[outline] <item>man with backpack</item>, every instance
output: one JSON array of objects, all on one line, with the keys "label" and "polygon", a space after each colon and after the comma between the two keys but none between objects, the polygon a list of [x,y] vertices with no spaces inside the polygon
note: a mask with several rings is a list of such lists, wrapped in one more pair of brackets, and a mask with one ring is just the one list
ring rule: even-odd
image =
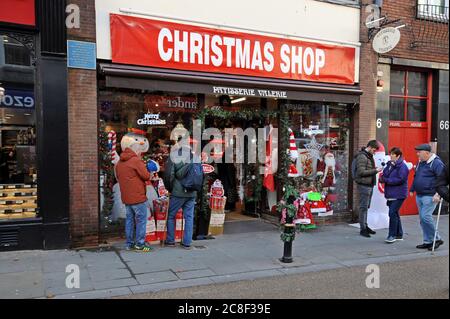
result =
[{"label": "man with backpack", "polygon": [[195,155],[187,144],[178,142],[172,149],[169,157],[166,163],[165,168],[164,182],[170,193],[170,198],[167,225],[167,238],[164,245],[171,247],[175,247],[175,221],[176,215],[180,208],[183,210],[183,216],[185,221],[184,228],[184,234],[182,242],[182,247],[189,250],[193,248],[191,246],[193,234],[193,230],[194,212],[197,192],[202,190],[203,180],[203,172],[200,159]]},{"label": "man with backpack", "polygon": [[376,184],[376,175],[382,170],[381,168],[377,169],[375,164],[374,157],[375,152],[379,149],[379,144],[375,139],[368,142],[366,147],[361,149],[361,150],[355,157],[352,163],[352,172],[353,178],[357,185],[357,191],[359,195],[359,214],[360,232],[361,236],[369,238],[371,234],[376,234],[376,232],[369,228],[367,222],[367,216],[373,192],[373,188]]},{"label": "man with backpack", "polygon": [[419,161],[415,169],[414,181],[410,189],[410,196],[413,196],[414,192],[416,193],[416,201],[419,211],[420,223],[423,233],[423,243],[417,246],[418,249],[427,249],[432,250],[433,243],[436,233],[436,237],[435,250],[444,243],[439,235],[436,231],[435,224],[432,215],[437,205],[436,201],[433,200],[437,192],[438,184],[438,180],[444,173],[445,169],[445,165],[437,155],[431,152],[431,146],[427,144],[423,144],[415,147]]}]

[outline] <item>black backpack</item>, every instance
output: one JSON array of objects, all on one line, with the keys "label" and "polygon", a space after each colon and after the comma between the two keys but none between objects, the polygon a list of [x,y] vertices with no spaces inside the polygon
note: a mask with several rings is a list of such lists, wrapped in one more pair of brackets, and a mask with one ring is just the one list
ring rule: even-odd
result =
[{"label": "black backpack", "polygon": [[197,191],[198,192],[202,191],[203,185],[204,174],[203,171],[203,167],[201,163],[196,163],[192,162],[186,165],[188,165],[189,166],[187,170],[186,174],[183,178],[179,180],[185,190],[189,192],[193,191]]}]

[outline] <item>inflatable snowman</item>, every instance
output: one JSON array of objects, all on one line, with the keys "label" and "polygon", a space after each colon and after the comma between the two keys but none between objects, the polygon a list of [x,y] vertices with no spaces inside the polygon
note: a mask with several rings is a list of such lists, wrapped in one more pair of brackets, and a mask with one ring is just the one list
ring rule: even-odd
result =
[{"label": "inflatable snowman", "polygon": [[[121,140],[121,147],[122,151],[128,148],[132,149],[134,152],[139,150],[142,154],[147,152],[149,148],[149,143],[146,137],[142,135],[135,133],[126,133]],[[126,214],[125,205],[122,203],[120,190],[119,183],[116,183],[113,187],[114,200],[111,217],[113,222],[120,218],[126,218]],[[117,154],[113,158],[113,162],[115,166],[119,160],[119,156]]]},{"label": "inflatable snowman", "polygon": [[[389,210],[384,194],[384,185],[380,183],[379,179],[382,172],[381,172],[376,175],[376,185],[374,186],[373,193],[367,218],[367,222],[370,228],[375,229],[380,229],[389,228]],[[384,146],[381,142],[377,142],[379,143],[379,149],[374,155],[374,157],[376,168],[384,168],[385,163],[387,163],[390,159],[390,155],[387,155]]]}]

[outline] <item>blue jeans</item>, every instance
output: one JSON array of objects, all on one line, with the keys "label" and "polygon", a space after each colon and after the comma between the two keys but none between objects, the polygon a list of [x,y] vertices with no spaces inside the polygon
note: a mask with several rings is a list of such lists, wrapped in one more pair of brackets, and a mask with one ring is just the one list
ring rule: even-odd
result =
[{"label": "blue jeans", "polygon": [[175,243],[175,231],[176,215],[181,207],[183,211],[184,222],[185,220],[184,227],[183,245],[190,246],[192,242],[193,232],[194,206],[195,208],[195,197],[182,197],[170,196],[169,208],[167,226],[167,243]]},{"label": "blue jeans", "polygon": [[[420,222],[421,227],[423,232],[423,239],[424,237],[423,243],[428,244],[433,243],[435,231],[435,224],[432,215],[437,205],[437,204],[432,201],[433,197],[431,196],[422,196],[416,195],[416,202],[419,210]],[[441,240],[439,233],[438,233],[435,240]]]},{"label": "blue jeans", "polygon": [[396,200],[387,202],[387,206],[389,207],[389,232],[388,237],[403,237],[403,231],[399,211],[405,199],[398,199]]},{"label": "blue jeans", "polygon": [[[132,205],[125,205],[126,209],[126,222],[125,226],[126,238],[126,243],[129,248],[135,245],[139,246],[143,246],[145,242],[146,231],[147,215],[147,205],[145,201],[144,203]],[[136,235],[134,239],[134,229]]]}]

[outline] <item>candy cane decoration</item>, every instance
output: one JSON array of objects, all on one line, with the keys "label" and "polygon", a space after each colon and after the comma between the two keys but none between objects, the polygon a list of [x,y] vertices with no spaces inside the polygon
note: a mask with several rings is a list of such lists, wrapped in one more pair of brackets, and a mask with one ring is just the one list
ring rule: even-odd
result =
[{"label": "candy cane decoration", "polygon": [[116,151],[117,139],[116,132],[114,131],[110,131],[108,134],[108,144],[110,152],[111,158],[112,163],[114,164],[117,162],[118,156],[117,152]]}]

